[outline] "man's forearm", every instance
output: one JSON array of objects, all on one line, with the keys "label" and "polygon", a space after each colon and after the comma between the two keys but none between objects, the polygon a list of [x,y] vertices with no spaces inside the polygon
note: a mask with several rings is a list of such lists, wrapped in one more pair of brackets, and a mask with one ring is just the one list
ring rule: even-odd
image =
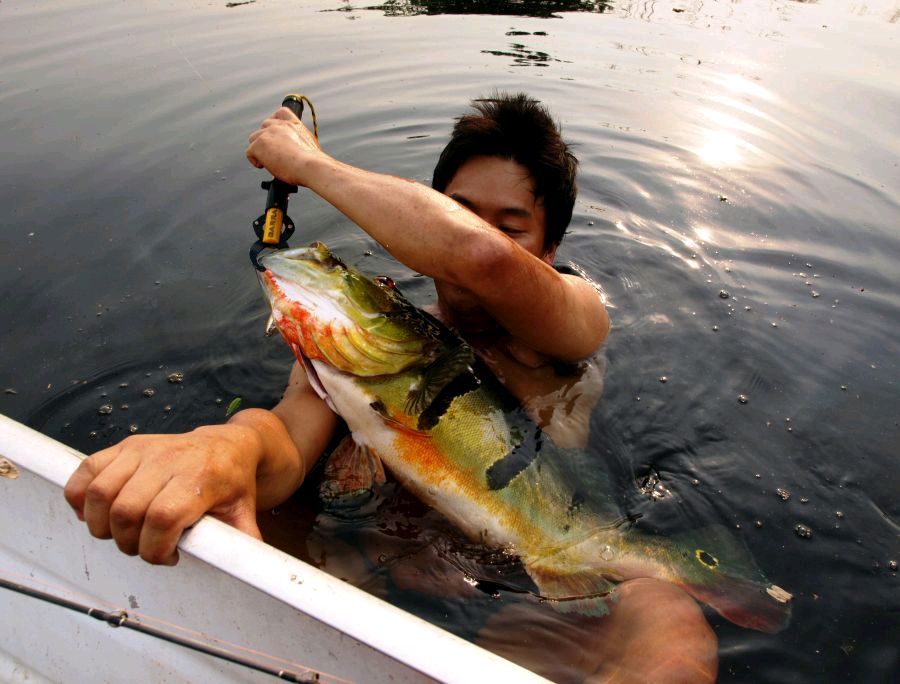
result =
[{"label": "man's forearm", "polygon": [[338,209],[377,241],[396,258],[411,269],[431,277],[461,284],[467,275],[460,271],[471,264],[471,260],[460,258],[462,250],[501,242],[508,239],[450,198],[417,182],[393,176],[366,171],[324,156],[308,162],[304,184]]}]

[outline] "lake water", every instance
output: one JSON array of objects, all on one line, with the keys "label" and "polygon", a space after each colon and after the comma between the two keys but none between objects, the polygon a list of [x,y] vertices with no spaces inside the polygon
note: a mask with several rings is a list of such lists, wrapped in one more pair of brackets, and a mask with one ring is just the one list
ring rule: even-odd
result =
[{"label": "lake water", "polygon": [[[267,312],[248,259],[252,221],[263,209],[262,175],[243,159],[246,137],[288,92],[304,91],[316,105],[324,148],[344,162],[427,182],[452,120],[471,98],[499,89],[527,91],[550,106],[582,161],[579,202],[558,259],[574,260],[603,286],[613,320],[605,394],[593,417],[592,455],[610,471],[625,509],[648,531],[670,534],[712,523],[730,525],[771,580],[795,594],[792,625],[777,637],[744,630],[709,614],[720,643],[721,681],[889,681],[897,676],[900,638],[900,490],[897,361],[900,351],[900,58],[897,0],[862,2],[719,1],[603,2],[392,2],[370,6],[327,0],[306,3],[266,0],[230,7],[224,2],[3,1],[0,5],[0,321],[0,411],[86,452],[109,445],[133,431],[175,431],[222,419],[231,399],[266,408],[278,400],[291,359],[285,345],[262,337]],[[397,490],[352,515],[318,510],[312,485],[264,525],[273,542],[471,639],[506,595],[423,597],[405,589],[388,560],[442,548],[420,540],[451,536],[433,515]],[[365,271],[390,275],[419,305],[434,301],[429,284],[394,263],[331,208],[302,190],[291,203],[298,245],[317,238]],[[540,668],[562,681],[574,674],[545,662]]]}]

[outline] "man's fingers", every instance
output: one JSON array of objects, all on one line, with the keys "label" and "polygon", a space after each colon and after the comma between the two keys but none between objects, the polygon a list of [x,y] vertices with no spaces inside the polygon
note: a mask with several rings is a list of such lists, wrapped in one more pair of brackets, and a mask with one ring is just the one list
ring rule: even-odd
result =
[{"label": "man's fingers", "polygon": [[222,515],[215,515],[224,522],[249,535],[262,541],[263,537],[257,523],[256,508],[252,502],[255,497],[247,497],[237,504],[228,514]]},{"label": "man's fingers", "polygon": [[88,486],[103,469],[107,465],[114,459],[120,450],[120,445],[115,446],[98,452],[91,456],[84,459],[70,477],[64,489],[64,495],[69,505],[73,508],[80,519],[84,519],[83,511],[86,491]]},{"label": "man's fingers", "polygon": [[178,560],[177,543],[185,530],[196,522],[216,504],[214,488],[198,486],[195,481],[184,478],[172,478],[162,489],[146,509],[139,535],[138,552],[142,559],[153,564],[174,565]]},{"label": "man's fingers", "polygon": [[289,108],[285,107],[281,107],[274,113],[272,118],[280,119],[295,122],[299,122],[300,120]]},{"label": "man's fingers", "polygon": [[[124,455],[118,458],[111,457],[110,462],[95,466],[100,471],[87,483],[84,494],[82,514],[90,532],[93,536],[106,539],[112,537],[112,531],[110,527],[110,511],[125,484],[137,469],[137,460]],[[100,456],[105,457],[105,453],[92,456],[91,461]]]}]

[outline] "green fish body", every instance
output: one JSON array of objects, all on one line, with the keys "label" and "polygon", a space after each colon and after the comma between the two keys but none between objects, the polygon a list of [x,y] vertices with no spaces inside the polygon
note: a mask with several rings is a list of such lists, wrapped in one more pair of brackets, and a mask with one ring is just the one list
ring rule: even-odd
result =
[{"label": "green fish body", "polygon": [[471,347],[434,318],[410,304],[386,278],[371,279],[342,263],[319,242],[310,247],[276,252],[262,258],[261,282],[270,302],[275,325],[304,366],[316,390],[346,422],[356,443],[378,456],[401,484],[450,520],[471,539],[518,556],[537,589],[537,593],[560,610],[602,615],[606,608],[605,598],[618,582],[643,576],[671,581],[736,624],[768,632],[779,632],[790,621],[790,594],[767,581],[744,548],[725,528],[711,528],[671,538],[645,534],[624,523],[607,487],[585,494],[578,488],[584,484],[568,466],[584,455],[557,447],[488,370],[478,362]]}]

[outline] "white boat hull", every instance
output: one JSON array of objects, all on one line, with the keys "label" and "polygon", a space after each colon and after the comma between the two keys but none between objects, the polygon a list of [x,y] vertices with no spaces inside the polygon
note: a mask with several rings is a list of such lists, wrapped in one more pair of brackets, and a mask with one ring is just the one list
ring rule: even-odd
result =
[{"label": "white boat hull", "polygon": [[[530,672],[334,578],[305,563],[213,519],[204,517],[180,542],[181,560],[175,568],[153,566],[120,553],[112,542],[95,540],[75,517],[62,496],[62,487],[83,456],[55,441],[0,415],[0,457],[8,459],[18,470],[18,478],[0,477],[0,577],[104,610],[122,609],[136,619],[228,648],[265,665],[298,673],[321,672],[321,681],[388,682],[545,682]],[[124,628],[116,628],[82,614],[0,588],[0,681],[34,681],[151,682],[271,682],[277,678]]]}]

